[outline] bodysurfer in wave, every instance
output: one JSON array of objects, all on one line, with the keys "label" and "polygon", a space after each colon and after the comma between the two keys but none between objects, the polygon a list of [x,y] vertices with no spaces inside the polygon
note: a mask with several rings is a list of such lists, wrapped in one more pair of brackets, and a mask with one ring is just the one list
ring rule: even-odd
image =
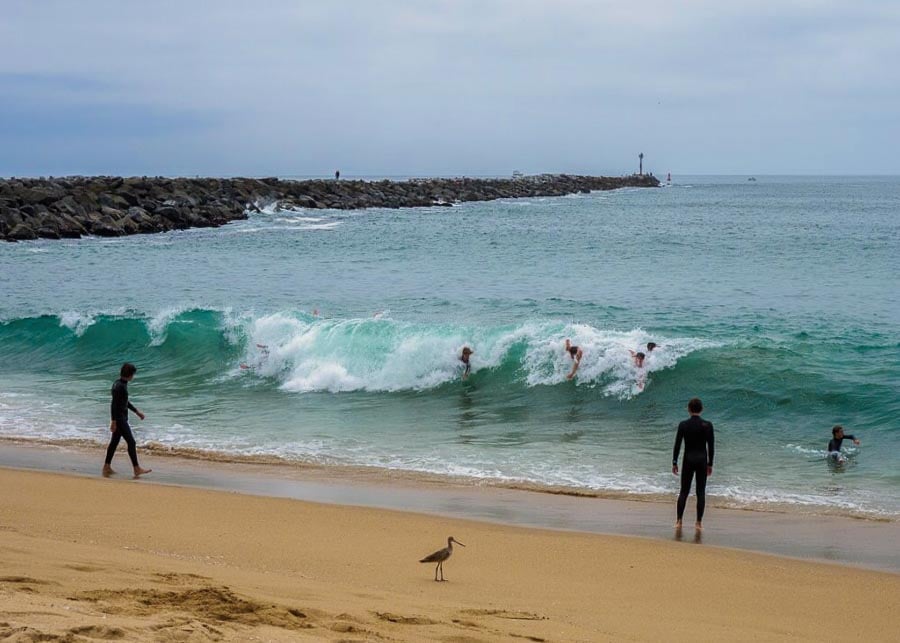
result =
[{"label": "bodysurfer in wave", "polygon": [[260,350],[260,358],[255,366],[252,366],[246,363],[241,363],[239,367],[243,370],[248,370],[261,367],[269,358],[269,349],[267,345],[261,344],[256,344],[256,348]]},{"label": "bodysurfer in wave", "polygon": [[464,369],[462,375],[462,380],[465,381],[471,373],[471,365],[470,358],[474,351],[467,346],[463,346],[459,360],[464,365]]},{"label": "bodysurfer in wave", "polygon": [[644,362],[647,355],[643,352],[629,351],[631,355],[634,365],[638,370],[638,375],[637,384],[638,390],[643,390],[645,382],[646,376],[644,368]]},{"label": "bodysurfer in wave", "polygon": [[567,380],[571,380],[575,377],[583,357],[583,352],[581,348],[575,345],[572,345],[568,337],[565,341],[565,350],[574,362],[571,371],[566,377]]}]

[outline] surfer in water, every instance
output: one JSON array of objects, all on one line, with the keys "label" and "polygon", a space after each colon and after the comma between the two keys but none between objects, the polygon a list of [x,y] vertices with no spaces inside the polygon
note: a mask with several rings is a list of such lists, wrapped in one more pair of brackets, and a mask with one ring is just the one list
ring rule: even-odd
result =
[{"label": "surfer in water", "polygon": [[570,380],[574,378],[579,367],[583,356],[583,352],[581,348],[572,344],[568,338],[565,341],[565,350],[574,362],[571,370],[565,379]]},{"label": "surfer in water", "polygon": [[833,438],[829,441],[827,449],[827,457],[836,460],[839,464],[845,460],[841,452],[842,443],[844,439],[852,440],[855,445],[859,445],[861,441],[853,435],[848,435],[844,433],[844,428],[840,425],[835,425],[832,430]]},{"label": "surfer in water", "polygon": [[[645,382],[646,374],[644,370],[644,362],[647,355],[643,352],[629,351],[633,360],[634,366],[639,370],[637,385],[639,390],[643,390]],[[648,351],[652,350],[650,346],[656,347],[651,342],[648,346]]]},{"label": "surfer in water", "polygon": [[256,344],[256,348],[260,350],[260,358],[255,366],[255,367],[250,365],[246,363],[241,363],[239,367],[243,370],[246,370],[260,367],[268,360],[269,356],[269,349],[267,345],[261,344]]},{"label": "surfer in water", "polygon": [[462,380],[466,380],[471,372],[471,367],[470,356],[475,352],[467,346],[463,346],[459,360],[464,365],[464,369],[462,375]]}]

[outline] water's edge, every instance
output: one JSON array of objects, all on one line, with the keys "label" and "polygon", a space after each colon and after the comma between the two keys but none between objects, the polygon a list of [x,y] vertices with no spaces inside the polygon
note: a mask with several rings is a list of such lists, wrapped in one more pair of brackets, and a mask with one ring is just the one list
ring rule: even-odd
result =
[{"label": "water's edge", "polygon": [[[393,477],[370,471],[316,467],[191,460],[180,455],[156,456],[164,459],[164,464],[139,482],[283,498],[324,504],[378,508],[524,527],[676,541],[858,567],[900,574],[900,554],[895,545],[900,537],[900,524],[888,521],[856,520],[845,517],[789,514],[721,509],[709,516],[701,536],[689,530],[677,535],[671,528],[672,502],[634,502],[630,500],[532,493],[528,490],[466,484],[459,481]],[[0,442],[0,467],[87,477],[98,477],[100,449],[77,445],[17,444],[5,439]],[[128,480],[123,468],[118,478]]]}]

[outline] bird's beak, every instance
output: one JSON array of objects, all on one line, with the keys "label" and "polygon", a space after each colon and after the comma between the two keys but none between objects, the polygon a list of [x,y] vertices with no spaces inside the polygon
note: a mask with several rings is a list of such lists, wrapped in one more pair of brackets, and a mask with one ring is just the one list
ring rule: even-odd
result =
[{"label": "bird's beak", "polygon": [[465,547],[466,546],[462,543],[458,541],[454,540],[453,542],[458,545]]}]

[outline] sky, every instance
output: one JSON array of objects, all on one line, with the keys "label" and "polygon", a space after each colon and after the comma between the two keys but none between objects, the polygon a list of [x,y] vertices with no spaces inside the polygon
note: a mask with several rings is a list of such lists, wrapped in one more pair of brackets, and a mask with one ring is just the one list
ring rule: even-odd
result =
[{"label": "sky", "polygon": [[655,174],[900,174],[900,2],[755,0],[609,2],[573,0],[266,0],[252,4],[242,0],[129,2],[92,0],[3,0],[0,16],[0,176],[88,174],[258,176],[327,175],[340,168],[343,175],[507,175],[514,171],[625,174],[637,170],[637,153]]}]

